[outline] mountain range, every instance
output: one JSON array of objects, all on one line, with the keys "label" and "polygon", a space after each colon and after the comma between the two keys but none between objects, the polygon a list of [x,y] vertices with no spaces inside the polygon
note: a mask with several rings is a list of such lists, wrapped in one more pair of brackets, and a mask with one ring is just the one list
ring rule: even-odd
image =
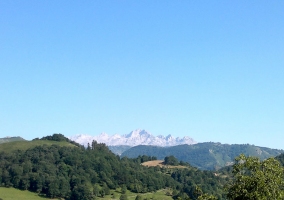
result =
[{"label": "mountain range", "polygon": [[101,133],[101,134],[97,136],[93,136],[84,134],[75,135],[68,138],[76,142],[85,146],[86,146],[94,140],[98,142],[99,143],[104,143],[108,146],[121,146],[121,145],[133,147],[133,146],[144,145],[160,146],[163,147],[180,145],[185,144],[192,145],[190,144],[194,144],[198,143],[191,138],[187,136],[183,137],[184,138],[177,137],[177,138],[170,135],[166,136],[166,137],[161,135],[157,136],[152,135],[152,134],[145,130],[142,130],[139,129],[132,131],[128,134],[122,135],[117,134],[113,135],[109,135],[106,133]]}]

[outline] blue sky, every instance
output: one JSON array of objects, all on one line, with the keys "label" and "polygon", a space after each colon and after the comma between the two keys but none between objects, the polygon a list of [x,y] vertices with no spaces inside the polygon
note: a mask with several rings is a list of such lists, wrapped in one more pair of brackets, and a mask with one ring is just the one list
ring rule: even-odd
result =
[{"label": "blue sky", "polygon": [[199,142],[246,143],[275,148],[284,149],[284,1],[217,1],[86,1],[11,1],[0,1],[0,136],[21,136],[28,139],[59,133],[69,136],[82,133],[94,135],[104,132],[111,134],[126,134],[135,129],[144,129],[156,135],[190,136]]}]

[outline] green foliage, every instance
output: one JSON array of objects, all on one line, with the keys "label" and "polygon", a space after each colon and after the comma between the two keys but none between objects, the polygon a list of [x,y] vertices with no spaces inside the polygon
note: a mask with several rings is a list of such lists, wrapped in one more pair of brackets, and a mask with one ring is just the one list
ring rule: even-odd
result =
[{"label": "green foliage", "polygon": [[201,195],[196,199],[201,200],[218,200],[218,198],[213,195],[205,194]]},{"label": "green foliage", "polygon": [[157,160],[157,157],[153,156],[141,155],[143,156],[140,155],[136,158],[131,158],[132,161],[136,163],[140,164],[144,162],[150,161]]},{"label": "green foliage", "polygon": [[100,188],[96,183],[93,189],[93,192],[94,196],[98,197],[100,194]]},{"label": "green foliage", "polygon": [[137,195],[135,199],[136,200],[143,200],[143,197],[141,195]]},{"label": "green foliage", "polygon": [[214,172],[208,171],[203,171],[192,167],[190,168],[176,170],[172,172],[171,177],[181,183],[182,183],[182,188],[178,189],[180,193],[178,195],[176,190],[173,191],[173,196],[176,200],[178,196],[179,197],[185,196],[184,195],[183,193],[187,194],[191,199],[197,199],[201,194],[206,193],[210,195],[220,196],[221,197],[224,195],[223,186],[226,182],[227,181],[223,178],[215,175]]},{"label": "green foliage", "polygon": [[71,198],[69,199],[74,200],[79,200],[77,199],[84,200],[91,200],[93,199],[92,195],[90,191],[86,185],[77,185],[79,186],[75,186],[72,191]]},{"label": "green foliage", "polygon": [[104,190],[105,195],[109,195],[110,194],[110,190],[106,183],[103,183],[102,190]]},{"label": "green foliage", "polygon": [[59,133],[59,134],[56,133],[51,136],[47,136],[40,139],[42,140],[46,140],[59,141],[67,141],[67,142],[70,140],[63,135]]},{"label": "green foliage", "polygon": [[119,199],[122,200],[128,200],[128,198],[126,194],[122,194]]},{"label": "green foliage", "polygon": [[168,165],[177,166],[179,163],[177,159],[176,157],[175,159],[175,157],[171,155],[172,156],[166,156],[164,159],[164,164]]},{"label": "green foliage", "polygon": [[127,189],[125,185],[123,185],[121,189],[121,193],[124,194],[126,194],[127,190]]},{"label": "green foliage", "polygon": [[233,167],[234,181],[227,187],[228,193],[228,199],[257,199],[261,200],[268,199],[283,199],[284,195],[283,169],[280,164],[276,159],[272,158],[262,161],[257,158],[253,157],[247,157],[242,154],[235,159],[235,163]]}]

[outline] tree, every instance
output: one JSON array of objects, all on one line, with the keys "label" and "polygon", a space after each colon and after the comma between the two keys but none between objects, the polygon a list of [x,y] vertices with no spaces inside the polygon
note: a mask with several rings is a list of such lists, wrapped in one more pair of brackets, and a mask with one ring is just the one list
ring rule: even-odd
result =
[{"label": "tree", "polygon": [[97,198],[100,194],[100,189],[98,185],[96,184],[93,189],[93,193]]},{"label": "tree", "polygon": [[86,185],[81,185],[74,187],[74,188],[71,194],[71,198],[69,199],[74,200],[79,200],[77,199],[84,200],[93,200],[92,195],[90,191]]},{"label": "tree", "polygon": [[200,187],[196,185],[194,189],[194,196],[197,198],[203,194],[203,193]]},{"label": "tree", "polygon": [[120,200],[128,200],[128,198],[126,194],[122,194],[120,197]]},{"label": "tree", "polygon": [[198,200],[218,200],[218,198],[213,195],[205,194],[203,194],[196,199]]},{"label": "tree", "polygon": [[103,185],[102,189],[104,190],[105,194],[105,195],[109,195],[110,194],[110,190],[108,186],[107,187],[106,183],[103,183]]},{"label": "tree", "polygon": [[127,190],[127,189],[125,185],[123,185],[121,189],[121,193],[124,194],[126,194]]},{"label": "tree", "polygon": [[235,159],[235,163],[233,169],[234,180],[227,188],[228,193],[227,196],[230,199],[256,199],[260,200],[269,199],[282,199],[284,194],[283,169],[278,161],[273,158],[268,159],[260,162],[259,158],[251,157],[247,157],[242,154]]},{"label": "tree", "polygon": [[103,199],[105,195],[105,192],[103,188],[100,190],[100,195]]},{"label": "tree", "polygon": [[135,199],[136,200],[143,200],[143,197],[141,195],[137,195]]},{"label": "tree", "polygon": [[166,156],[164,160],[164,162],[166,165],[170,165],[177,166],[179,163],[177,159],[178,158],[176,158],[173,156]]}]

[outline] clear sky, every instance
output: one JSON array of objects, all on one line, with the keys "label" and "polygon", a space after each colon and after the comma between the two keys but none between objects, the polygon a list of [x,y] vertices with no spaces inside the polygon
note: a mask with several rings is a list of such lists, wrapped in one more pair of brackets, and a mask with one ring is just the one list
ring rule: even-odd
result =
[{"label": "clear sky", "polygon": [[144,129],[155,135],[189,136],[199,142],[246,143],[262,146],[284,149],[284,1],[251,0],[227,1],[223,0],[145,1],[122,0],[104,1],[60,1],[56,0],[42,1],[19,1],[0,1],[0,137],[11,136],[21,136],[28,139],[59,133],[69,136],[81,133],[95,135],[105,132],[109,134],[126,134],[135,129]]}]

